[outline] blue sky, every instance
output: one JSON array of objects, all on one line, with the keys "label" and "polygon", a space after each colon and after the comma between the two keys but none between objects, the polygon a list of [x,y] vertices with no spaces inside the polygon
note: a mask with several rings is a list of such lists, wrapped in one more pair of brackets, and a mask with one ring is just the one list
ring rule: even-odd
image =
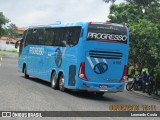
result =
[{"label": "blue sky", "polygon": [[102,2],[102,0],[0,0],[0,10],[11,22],[15,24],[19,27],[25,27],[33,25],[40,25],[51,24],[55,22],[56,21],[68,22],[83,21],[95,21],[102,22],[107,20],[107,17],[109,13],[109,8],[110,4],[105,4],[107,3]]}]

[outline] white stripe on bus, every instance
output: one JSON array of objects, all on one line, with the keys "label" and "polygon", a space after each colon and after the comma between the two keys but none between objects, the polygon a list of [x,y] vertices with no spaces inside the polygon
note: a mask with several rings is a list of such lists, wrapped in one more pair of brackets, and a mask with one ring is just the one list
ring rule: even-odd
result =
[{"label": "white stripe on bus", "polygon": [[90,64],[93,70],[94,66],[90,58],[91,57],[87,57],[87,59]]},{"label": "white stripe on bus", "polygon": [[107,63],[106,59],[103,59],[103,62],[106,63]]},{"label": "white stripe on bus", "polygon": [[97,64],[99,63],[98,59],[96,58],[94,58]]}]

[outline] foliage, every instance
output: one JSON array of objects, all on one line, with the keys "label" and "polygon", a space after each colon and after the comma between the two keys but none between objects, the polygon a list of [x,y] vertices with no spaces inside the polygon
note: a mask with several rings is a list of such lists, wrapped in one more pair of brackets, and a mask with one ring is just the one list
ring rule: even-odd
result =
[{"label": "foliage", "polygon": [[2,12],[0,12],[0,36],[7,34],[6,29],[4,26],[5,24],[9,22],[9,20],[4,16]]},{"label": "foliage", "polygon": [[17,26],[15,24],[11,23],[6,27],[5,26],[8,22],[9,24],[9,20],[4,16],[2,12],[0,12],[0,36],[8,36],[12,38],[17,38],[18,37]]},{"label": "foliage", "polygon": [[108,17],[110,20],[110,22],[120,23],[121,24],[125,24],[129,27],[130,35],[130,51],[129,58],[136,63],[141,63],[144,65],[152,67],[150,68],[155,68],[157,73],[159,70],[159,75],[160,73],[160,24],[160,0],[127,0],[123,3],[117,4],[113,3],[117,0],[102,0],[105,2],[112,2],[112,4],[110,7],[110,13]]},{"label": "foliage", "polygon": [[12,38],[17,38],[18,37],[17,26],[14,24],[12,23],[8,26],[7,27],[8,36]]}]

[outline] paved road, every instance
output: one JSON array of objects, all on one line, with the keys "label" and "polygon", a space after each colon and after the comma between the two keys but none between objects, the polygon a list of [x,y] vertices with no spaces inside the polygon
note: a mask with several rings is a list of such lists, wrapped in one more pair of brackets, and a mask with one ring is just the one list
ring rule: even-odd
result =
[{"label": "paved road", "polygon": [[109,110],[109,106],[112,105],[141,105],[139,106],[146,105],[155,105],[157,106],[157,110],[160,110],[160,100],[156,100],[152,98],[134,93],[125,91],[122,93],[106,93],[103,97],[99,97],[91,94],[78,92],[70,92],[64,93],[57,90],[53,90],[50,86],[50,83],[34,78],[28,79],[30,80],[25,79],[22,73],[17,72],[17,59],[16,57],[13,57],[9,58],[3,58],[3,61],[1,62],[0,73],[0,111],[104,111]]}]

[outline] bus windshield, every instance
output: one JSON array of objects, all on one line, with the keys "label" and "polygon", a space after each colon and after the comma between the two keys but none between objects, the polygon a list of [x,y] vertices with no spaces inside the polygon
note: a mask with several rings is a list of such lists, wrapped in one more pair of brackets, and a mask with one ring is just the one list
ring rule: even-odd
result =
[{"label": "bus windshield", "polygon": [[90,24],[89,23],[88,30],[87,40],[94,40],[108,42],[118,42],[122,43],[127,44],[127,33],[126,28],[122,26],[118,26],[110,24]]}]

